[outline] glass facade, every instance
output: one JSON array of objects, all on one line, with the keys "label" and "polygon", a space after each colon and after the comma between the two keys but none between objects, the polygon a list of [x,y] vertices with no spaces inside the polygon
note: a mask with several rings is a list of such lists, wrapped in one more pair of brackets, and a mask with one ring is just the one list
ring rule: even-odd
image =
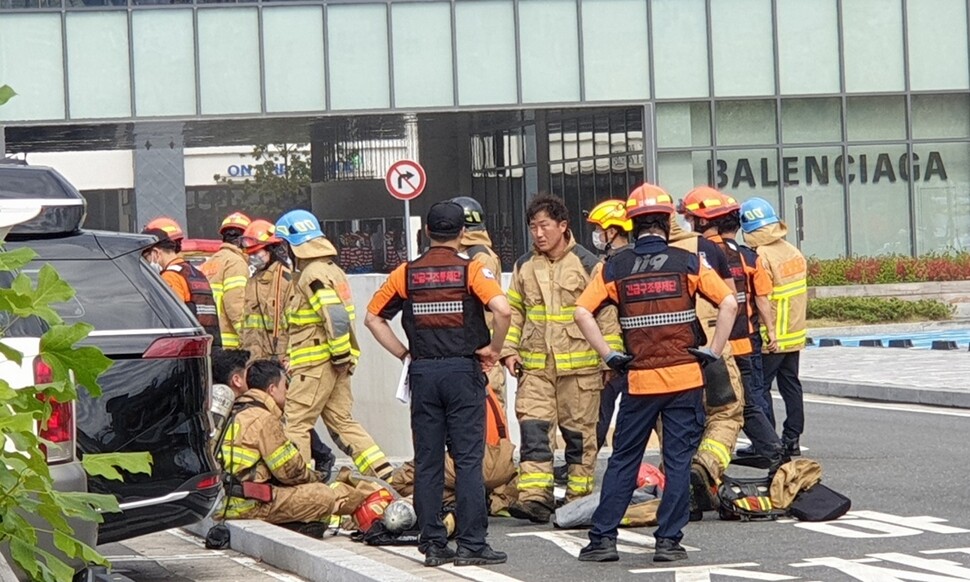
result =
[{"label": "glass facade", "polygon": [[20,95],[0,110],[0,122],[10,126],[137,123],[141,120],[237,119],[440,111],[479,112],[493,108],[515,113],[515,119],[455,126],[455,133],[468,133],[472,191],[497,209],[494,227],[517,251],[526,244],[520,213],[528,197],[539,189],[561,193],[577,213],[606,196],[617,196],[646,175],[679,196],[698,183],[709,183],[744,199],[757,195],[776,203],[791,227],[791,238],[809,255],[917,253],[967,247],[970,222],[970,71],[967,0],[459,0],[387,1],[319,0],[212,3],[201,0],[0,0],[0,81],[14,87]]}]

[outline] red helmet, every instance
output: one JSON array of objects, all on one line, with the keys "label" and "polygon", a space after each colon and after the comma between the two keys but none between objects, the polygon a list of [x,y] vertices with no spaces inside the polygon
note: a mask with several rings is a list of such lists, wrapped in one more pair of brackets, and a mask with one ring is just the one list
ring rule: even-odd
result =
[{"label": "red helmet", "polygon": [[241,212],[234,212],[226,217],[222,222],[219,232],[223,234],[227,229],[234,228],[241,230],[245,230],[252,222],[250,218]]},{"label": "red helmet", "polygon": [[665,214],[670,215],[675,212],[673,200],[663,189],[655,185],[644,183],[631,192],[626,204],[627,217],[631,219],[648,214]]},{"label": "red helmet", "polygon": [[739,209],[739,205],[735,199],[709,186],[700,186],[690,191],[680,203],[678,212],[691,216],[710,220]]},{"label": "red helmet", "polygon": [[150,231],[162,231],[168,239],[172,241],[181,241],[184,237],[184,233],[181,227],[175,220],[165,217],[159,217],[149,222],[142,233],[147,233]]},{"label": "red helmet", "polygon": [[353,516],[358,526],[359,530],[366,532],[370,529],[374,522],[382,517],[385,509],[395,499],[387,489],[382,488],[369,495],[359,507],[353,512]]},{"label": "red helmet", "polygon": [[649,463],[642,463],[638,472],[637,481],[637,488],[647,485],[655,485],[661,490],[663,490],[665,485],[665,475],[655,466]]},{"label": "red helmet", "polygon": [[256,252],[262,249],[268,245],[282,242],[282,239],[276,236],[276,230],[275,225],[266,220],[258,219],[251,222],[245,229],[242,239],[242,246],[246,253],[251,254]]}]

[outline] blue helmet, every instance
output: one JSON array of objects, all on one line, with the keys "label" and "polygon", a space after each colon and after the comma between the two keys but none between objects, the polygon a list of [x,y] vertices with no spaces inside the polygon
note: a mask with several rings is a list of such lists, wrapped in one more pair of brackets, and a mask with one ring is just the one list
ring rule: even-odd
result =
[{"label": "blue helmet", "polygon": [[749,233],[768,225],[780,222],[779,218],[771,204],[762,198],[755,197],[745,201],[741,204],[740,211],[741,226],[744,233]]},{"label": "blue helmet", "polygon": [[294,210],[285,214],[279,218],[276,224],[276,234],[288,242],[291,246],[297,246],[305,243],[313,239],[325,236],[316,217],[311,213],[305,210]]}]

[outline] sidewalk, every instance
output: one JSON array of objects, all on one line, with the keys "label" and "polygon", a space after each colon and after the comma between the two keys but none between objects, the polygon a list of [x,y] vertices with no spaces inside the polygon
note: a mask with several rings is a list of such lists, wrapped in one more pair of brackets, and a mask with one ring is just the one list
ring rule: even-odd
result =
[{"label": "sidewalk", "polygon": [[943,351],[888,348],[827,347],[802,351],[800,363],[801,377],[805,393],[809,393],[870,400],[966,408],[970,408],[970,354],[963,350]]}]

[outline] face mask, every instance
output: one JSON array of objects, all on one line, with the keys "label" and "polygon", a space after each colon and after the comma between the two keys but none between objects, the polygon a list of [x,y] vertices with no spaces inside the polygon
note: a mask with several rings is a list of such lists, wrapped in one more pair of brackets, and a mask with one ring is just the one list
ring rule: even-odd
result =
[{"label": "face mask", "polygon": [[162,265],[156,262],[150,262],[149,264],[152,269],[158,274],[160,274],[163,270]]},{"label": "face mask", "polygon": [[249,257],[249,264],[252,270],[257,271],[263,269],[267,265],[267,261],[263,257],[258,254],[254,254]]},{"label": "face mask", "polygon": [[605,238],[605,233],[599,230],[595,230],[592,234],[592,241],[594,246],[597,250],[604,251],[606,250],[608,244]]},{"label": "face mask", "polygon": [[686,219],[682,221],[681,222],[681,226],[684,231],[688,232],[692,232],[693,230],[693,226],[691,221]]}]

